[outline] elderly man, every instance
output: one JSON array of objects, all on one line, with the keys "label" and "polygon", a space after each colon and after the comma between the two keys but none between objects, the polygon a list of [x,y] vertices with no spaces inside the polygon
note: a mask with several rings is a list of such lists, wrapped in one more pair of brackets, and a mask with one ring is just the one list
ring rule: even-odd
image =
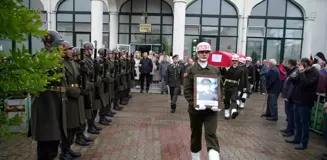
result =
[{"label": "elderly man", "polygon": [[311,111],[313,106],[316,99],[316,93],[319,80],[319,71],[312,67],[310,67],[310,61],[308,58],[304,58],[297,64],[299,72],[297,73],[292,73],[291,78],[291,82],[294,86],[293,95],[292,93],[291,97],[295,105],[294,110],[295,130],[295,134],[294,139],[289,139],[285,142],[296,144],[294,149],[302,150],[306,149],[308,144],[309,139],[310,125],[310,121]]},{"label": "elderly man", "polygon": [[267,65],[267,61],[265,60],[263,60],[262,65],[260,71],[260,93],[262,94],[266,94],[267,90],[266,92],[266,75],[269,69]]},{"label": "elderly man", "polygon": [[271,59],[267,62],[269,69],[268,73],[267,71],[266,80],[266,87],[268,96],[267,101],[266,119],[272,121],[277,121],[278,119],[278,107],[277,102],[279,94],[281,90],[281,82],[280,75],[279,71],[276,66],[277,63],[275,59]]}]

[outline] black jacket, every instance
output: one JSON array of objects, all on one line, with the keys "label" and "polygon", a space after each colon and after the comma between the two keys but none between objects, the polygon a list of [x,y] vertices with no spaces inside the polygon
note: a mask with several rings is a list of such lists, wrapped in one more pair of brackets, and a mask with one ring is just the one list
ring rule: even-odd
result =
[{"label": "black jacket", "polygon": [[319,72],[313,67],[312,67],[309,69],[302,73],[298,73],[296,77],[295,78],[291,78],[291,81],[294,86],[293,92],[292,93],[291,98],[294,104],[299,105],[303,105],[313,107],[314,103],[314,102],[316,99],[316,92],[319,80]]},{"label": "black jacket", "polygon": [[140,63],[140,65],[139,69],[140,73],[151,73],[153,69],[153,63],[151,59],[147,58],[143,58],[142,60],[141,58],[139,65]]},{"label": "black jacket", "polygon": [[288,71],[287,74],[286,78],[283,85],[282,92],[282,97],[285,98],[290,97],[292,93],[293,87],[294,89],[293,85],[290,80],[292,78],[290,77],[293,72],[298,72],[298,68],[296,67],[294,67],[294,68]]},{"label": "black jacket", "polygon": [[280,75],[279,71],[276,66],[272,66],[274,67],[270,68],[266,75],[266,86],[268,94],[279,94],[281,90],[281,84]]}]

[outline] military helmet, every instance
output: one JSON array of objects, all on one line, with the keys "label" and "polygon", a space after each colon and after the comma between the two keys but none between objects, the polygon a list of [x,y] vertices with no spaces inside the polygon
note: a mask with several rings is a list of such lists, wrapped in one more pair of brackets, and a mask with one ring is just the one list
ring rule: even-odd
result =
[{"label": "military helmet", "polygon": [[211,83],[212,82],[208,79],[202,79],[201,82],[202,85],[210,85]]},{"label": "military helmet", "polygon": [[100,48],[98,51],[98,52],[99,55],[103,55],[105,53],[106,49],[104,48]]},{"label": "military helmet", "polygon": [[81,48],[75,47],[73,48],[74,52],[74,55],[80,55],[81,54],[80,49]]},{"label": "military helmet", "polygon": [[176,54],[171,58],[173,59],[177,57],[178,59],[179,57],[180,56]]},{"label": "military helmet", "polygon": [[43,43],[46,44],[52,44],[57,41],[61,41],[62,39],[59,33],[60,32],[58,32],[54,30],[47,30],[47,34],[42,38]]},{"label": "military helmet", "polygon": [[90,49],[88,50],[93,50],[94,48],[93,44],[90,42],[84,42],[83,44],[83,48],[86,50]]},{"label": "military helmet", "polygon": [[70,43],[67,41],[62,41],[58,44],[65,49],[71,49],[75,47]]}]

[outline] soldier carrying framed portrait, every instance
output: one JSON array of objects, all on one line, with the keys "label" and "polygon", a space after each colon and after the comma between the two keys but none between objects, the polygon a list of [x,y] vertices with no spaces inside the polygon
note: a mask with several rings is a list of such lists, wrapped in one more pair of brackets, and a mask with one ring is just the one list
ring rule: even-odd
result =
[{"label": "soldier carrying framed portrait", "polygon": [[205,106],[207,108],[211,108],[219,105],[219,98],[220,82],[217,76],[209,75],[195,75],[194,92],[195,101],[194,105],[196,105],[193,107],[198,108],[201,104],[201,106]]}]

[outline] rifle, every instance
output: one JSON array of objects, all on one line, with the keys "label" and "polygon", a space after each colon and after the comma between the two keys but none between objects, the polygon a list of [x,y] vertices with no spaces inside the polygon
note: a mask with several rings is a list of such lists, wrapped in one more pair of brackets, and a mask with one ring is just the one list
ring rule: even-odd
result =
[{"label": "rifle", "polygon": [[81,54],[80,65],[80,71],[81,83],[82,89],[86,89],[86,86],[85,73],[83,70],[84,66],[85,68],[84,55],[83,41],[81,38],[80,43],[81,41],[81,46],[80,50]]},{"label": "rifle", "polygon": [[94,68],[94,72],[93,79],[95,84],[97,81],[97,77],[98,73],[97,68],[98,67],[97,63],[98,65],[97,60],[97,42],[95,39],[94,44],[95,44],[94,48],[95,46],[94,53],[94,60],[93,58],[94,62],[94,66],[93,70]]}]

